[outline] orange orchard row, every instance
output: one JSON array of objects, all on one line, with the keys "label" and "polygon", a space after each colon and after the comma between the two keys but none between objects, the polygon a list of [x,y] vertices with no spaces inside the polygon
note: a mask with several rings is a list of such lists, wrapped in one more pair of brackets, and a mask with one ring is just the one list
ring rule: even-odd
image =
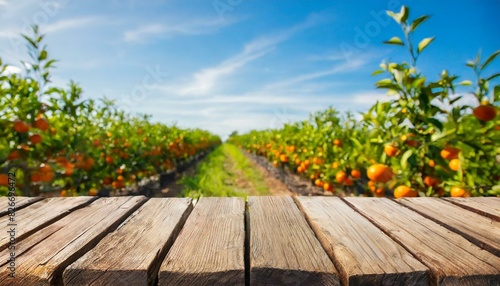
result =
[{"label": "orange orchard row", "polygon": [[72,82],[65,88],[56,87],[50,83],[50,75],[55,61],[49,58],[43,44],[43,35],[38,33],[38,27],[33,27],[33,37],[26,36],[31,62],[24,65],[26,69],[20,74],[6,74],[7,66],[0,58],[0,193],[5,194],[9,183],[7,173],[15,170],[17,190],[26,195],[34,195],[47,192],[59,192],[63,196],[81,194],[96,194],[98,189],[107,188],[119,189],[135,183],[148,176],[174,169],[181,162],[220,143],[220,139],[209,132],[197,129],[183,129],[158,123],[152,123],[149,116],[132,116],[119,109],[112,101],[105,98],[97,100],[91,99],[83,100],[81,87]]},{"label": "orange orchard row", "polygon": [[[402,137],[396,134],[391,142],[384,142],[378,139],[379,131],[367,127],[366,122],[357,122],[353,124],[354,119],[348,117],[343,124],[341,118],[335,118],[336,112],[332,109],[311,116],[313,120],[290,124],[279,130],[253,131],[247,134],[233,137],[229,140],[250,152],[267,157],[275,167],[286,165],[300,175],[308,178],[315,185],[333,193],[339,188],[358,193],[356,186],[369,190],[372,196],[385,196],[389,189],[395,198],[406,197],[413,197],[421,195],[440,196],[500,195],[500,192],[491,190],[500,177],[497,166],[488,166],[488,162],[474,162],[474,156],[478,153],[490,149],[476,150],[467,154],[460,149],[450,145],[455,139],[448,136],[441,141],[429,142],[429,136],[410,133],[407,129]],[[479,169],[489,169],[489,177],[480,178],[481,189],[472,181],[465,178],[466,169],[461,166],[466,161],[466,167],[474,174],[481,173]],[[423,148],[429,151],[429,147],[437,147],[439,152],[427,153],[415,158],[412,166],[408,166],[409,154],[417,154],[417,150]],[[499,139],[498,122],[477,139],[487,143],[481,137],[485,135]],[[483,125],[495,119],[491,117],[485,118],[475,113],[465,116],[469,120],[481,121]],[[495,159],[495,149],[489,157]],[[343,130],[342,125],[350,127]],[[329,121],[333,124],[324,124]]]}]

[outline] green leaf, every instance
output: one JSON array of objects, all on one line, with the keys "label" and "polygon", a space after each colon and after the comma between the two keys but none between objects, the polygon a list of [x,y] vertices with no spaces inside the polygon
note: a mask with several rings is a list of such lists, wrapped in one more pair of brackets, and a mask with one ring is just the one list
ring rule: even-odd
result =
[{"label": "green leaf", "polygon": [[425,15],[420,17],[416,19],[415,19],[411,25],[411,30],[414,31],[415,31],[417,27],[425,21],[431,17],[429,16]]},{"label": "green leaf", "polygon": [[413,150],[411,149],[409,150],[408,150],[402,155],[400,164],[401,164],[402,169],[405,170],[407,169],[407,165],[409,157],[413,154]]},{"label": "green leaf", "polygon": [[431,124],[435,126],[439,131],[442,131],[443,130],[443,126],[442,122],[434,118],[428,118],[427,121]]},{"label": "green leaf", "polygon": [[466,62],[466,66],[468,66],[474,68],[476,67],[476,63],[473,61],[470,60]]},{"label": "green leaf", "polygon": [[404,42],[398,37],[394,36],[396,37],[393,37],[387,41],[383,42],[386,44],[388,44],[399,45],[404,46]]},{"label": "green leaf", "polygon": [[356,146],[359,150],[362,150],[363,148],[361,144],[356,138],[352,137],[350,137],[350,139]]},{"label": "green leaf", "polygon": [[458,84],[458,85],[467,86],[471,86],[472,84],[473,83],[469,80],[465,80],[459,83]]},{"label": "green leaf", "polygon": [[399,24],[401,23],[401,15],[399,13],[395,13],[392,11],[387,11],[387,15],[389,15],[391,17]]},{"label": "green leaf", "polygon": [[403,5],[401,8],[399,15],[401,15],[400,21],[404,23],[406,23],[407,20],[409,15],[409,8]]},{"label": "green leaf", "polygon": [[388,78],[384,79],[383,79],[377,82],[376,81],[376,86],[379,87],[387,87],[393,85],[392,80]]},{"label": "green leaf", "polygon": [[497,74],[494,74],[486,79],[488,81],[490,81],[495,78],[500,76],[500,73],[495,73]]},{"label": "green leaf", "polygon": [[420,53],[436,38],[434,37],[428,37],[430,38],[426,38],[421,41],[420,42],[418,45],[418,53]]},{"label": "green leaf", "polygon": [[39,61],[45,60],[47,57],[47,52],[46,50],[42,50],[40,53],[39,57],[38,58]]},{"label": "green leaf", "polygon": [[370,75],[375,76],[381,74],[385,72],[384,70],[376,70]]},{"label": "green leaf", "polygon": [[481,67],[481,69],[485,69],[485,67],[491,63],[499,54],[500,56],[500,50],[499,50],[495,52],[485,61],[485,62]]},{"label": "green leaf", "polygon": [[494,101],[499,101],[500,99],[500,85],[498,85],[494,87],[493,91],[494,97]]}]

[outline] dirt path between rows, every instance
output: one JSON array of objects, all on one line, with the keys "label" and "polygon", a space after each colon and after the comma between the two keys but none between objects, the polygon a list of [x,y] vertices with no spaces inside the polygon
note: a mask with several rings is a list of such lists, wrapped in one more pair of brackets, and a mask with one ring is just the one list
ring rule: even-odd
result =
[{"label": "dirt path between rows", "polygon": [[[238,191],[247,193],[248,196],[268,195],[277,196],[294,195],[280,180],[276,178],[265,168],[255,162],[245,154],[244,154],[250,165],[258,171],[262,176],[264,185],[269,189],[267,194],[261,194],[257,188],[252,182],[248,180],[244,172],[236,167],[236,162],[229,156],[226,157],[226,161],[224,163],[224,167],[231,176],[232,180],[224,183],[227,185],[231,185]],[[176,174],[176,180],[172,182],[164,188],[155,192],[154,197],[176,197],[182,194],[184,187],[180,181],[183,175],[194,176],[199,165],[204,159],[197,163],[181,174]]]},{"label": "dirt path between rows", "polygon": [[269,188],[270,195],[279,196],[288,196],[293,195],[293,192],[289,190],[287,186],[282,182],[278,179],[273,176],[267,169],[261,166],[252,160],[247,156],[248,160],[250,161],[252,166],[256,168],[262,175],[264,179],[264,182]]}]

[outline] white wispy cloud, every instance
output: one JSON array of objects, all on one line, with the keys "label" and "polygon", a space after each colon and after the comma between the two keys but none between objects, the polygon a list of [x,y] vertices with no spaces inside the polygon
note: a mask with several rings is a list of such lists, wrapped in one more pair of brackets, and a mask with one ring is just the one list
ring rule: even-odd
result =
[{"label": "white wispy cloud", "polygon": [[44,33],[48,33],[52,34],[54,33],[72,29],[88,26],[93,25],[100,23],[101,19],[97,17],[83,17],[81,18],[69,19],[65,19],[49,24],[44,27],[42,25],[41,29]]},{"label": "white wispy cloud", "polygon": [[234,21],[222,21],[214,19],[204,19],[196,20],[190,19],[189,21],[174,23],[155,23],[147,24],[125,31],[124,36],[124,41],[131,42],[143,43],[153,38],[166,38],[181,35],[196,35],[212,33],[216,31],[220,28],[234,23]]},{"label": "white wispy cloud", "polygon": [[241,52],[225,60],[219,64],[213,67],[205,68],[195,73],[187,84],[176,88],[179,94],[184,95],[204,95],[208,92],[214,89],[217,83],[225,76],[231,75],[249,63],[258,59],[273,51],[278,44],[287,40],[297,33],[305,30],[316,25],[322,21],[322,18],[313,14],[304,21],[286,30],[276,33],[257,38],[246,44]]}]

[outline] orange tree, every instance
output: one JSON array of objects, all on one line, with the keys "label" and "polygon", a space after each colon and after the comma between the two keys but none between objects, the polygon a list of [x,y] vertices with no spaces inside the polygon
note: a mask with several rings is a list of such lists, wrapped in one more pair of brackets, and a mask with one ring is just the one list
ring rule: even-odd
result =
[{"label": "orange tree", "polygon": [[[195,129],[181,129],[175,126],[168,126],[158,123],[151,123],[149,116],[135,117],[123,112],[110,100],[82,100],[80,87],[71,81],[66,89],[50,85],[50,73],[55,61],[49,58],[46,48],[42,46],[43,36],[39,34],[37,27],[33,27],[34,36],[23,35],[28,44],[31,63],[24,63],[26,70],[22,75],[6,73],[7,65],[0,62],[0,167],[2,178],[8,171],[16,170],[17,186],[23,195],[34,195],[44,192],[61,192],[61,195],[95,194],[98,189],[107,188],[118,189],[137,182],[146,176],[174,169],[179,163],[220,143],[220,139],[206,131]],[[1,181],[2,192],[5,193],[5,182]]]},{"label": "orange tree", "polygon": [[[376,86],[395,98],[387,102],[378,102],[364,114],[361,122],[356,122],[349,113],[343,119],[331,108],[313,115],[309,121],[287,125],[279,130],[254,131],[249,134],[230,138],[236,143],[249,150],[268,157],[276,166],[283,164],[310,179],[316,185],[330,191],[341,188],[347,192],[361,193],[363,188],[370,190],[369,194],[377,196],[390,195],[397,197],[422,195],[437,196],[500,195],[499,186],[495,186],[500,178],[499,153],[498,144],[500,137],[496,103],[500,101],[500,85],[490,88],[491,84],[500,74],[498,73],[484,77],[485,70],[500,53],[495,53],[482,62],[480,56],[466,64],[476,73],[475,82],[465,80],[457,83],[458,76],[450,75],[445,69],[437,81],[431,81],[417,69],[416,64],[422,52],[433,41],[434,37],[422,39],[418,44],[414,43],[414,31],[430,17],[423,16],[409,22],[409,9],[403,6],[399,13],[387,12],[402,27],[404,38],[392,37],[387,44],[405,47],[410,54],[410,62],[385,62],[373,75],[385,74],[387,78],[377,81]],[[477,106],[457,105],[461,97],[456,91],[457,86],[476,86],[472,93],[478,102]]]}]

